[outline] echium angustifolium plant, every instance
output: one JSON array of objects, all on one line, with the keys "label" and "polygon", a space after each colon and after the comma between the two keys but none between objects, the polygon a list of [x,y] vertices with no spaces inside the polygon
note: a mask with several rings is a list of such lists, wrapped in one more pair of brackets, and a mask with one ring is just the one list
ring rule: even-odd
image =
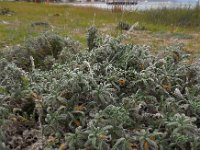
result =
[{"label": "echium angustifolium plant", "polygon": [[[123,36],[116,38],[99,36],[95,27],[92,27],[89,32],[88,43],[89,49],[81,50],[78,43],[68,38],[64,38],[57,35],[49,33],[36,38],[32,41],[24,44],[26,46],[19,48],[14,48],[6,52],[2,51],[2,58],[0,62],[0,124],[1,128],[0,133],[0,147],[11,149],[58,149],[62,150],[66,149],[73,150],[81,149],[114,150],[131,150],[135,149],[142,150],[169,150],[178,149],[185,150],[198,149],[200,146],[200,92],[200,69],[199,60],[193,63],[189,63],[189,55],[182,51],[181,45],[170,46],[156,55],[151,55],[149,46],[144,46],[122,43]],[[26,59],[26,65],[20,62],[19,55]],[[31,53],[36,51],[39,53]],[[16,51],[15,55],[12,54]]]}]

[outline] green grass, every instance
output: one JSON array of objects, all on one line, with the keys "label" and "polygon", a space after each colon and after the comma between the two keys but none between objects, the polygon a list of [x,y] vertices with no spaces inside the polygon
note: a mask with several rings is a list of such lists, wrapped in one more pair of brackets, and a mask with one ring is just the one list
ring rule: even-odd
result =
[{"label": "green grass", "polygon": [[[1,25],[0,27],[1,33],[0,37],[1,41],[9,42],[7,44],[17,43],[25,38],[25,37],[35,35],[43,31],[49,30],[53,30],[60,33],[64,35],[68,35],[73,36],[73,38],[77,39],[82,41],[85,36],[88,27],[92,25],[93,21],[97,27],[102,27],[106,25],[112,24],[116,24],[119,20],[121,13],[113,13],[106,11],[93,9],[93,8],[88,9],[84,8],[78,8],[70,6],[58,6],[46,4],[22,3],[15,3],[1,2],[1,6],[2,8],[6,7],[16,12],[16,14],[9,16],[0,16],[0,20],[11,21],[11,25]],[[48,29],[41,27],[32,28],[30,24],[34,22],[38,22],[43,21],[47,22],[51,25]],[[94,18],[94,14],[97,16]],[[19,22],[18,26],[16,22]]]},{"label": "green grass", "polygon": [[[66,5],[57,5],[41,3],[41,4],[21,2],[0,2],[0,8],[8,8],[16,13],[10,16],[4,15],[0,15],[0,20],[10,21],[10,25],[4,25],[0,24],[0,47],[16,44],[22,42],[26,38],[30,36],[34,36],[38,34],[47,30],[52,30],[61,34],[70,36],[75,39],[80,41],[84,45],[87,43],[85,38],[87,30],[93,24],[99,28],[102,33],[110,34],[114,36],[119,35],[121,32],[115,28],[121,20],[130,23],[128,24],[133,24],[136,22],[140,22],[148,31],[157,32],[172,32],[170,33],[179,32],[189,33],[192,32],[200,32],[200,10],[198,6],[194,9],[176,9],[172,10],[166,9],[149,10],[145,11],[130,12],[112,11],[90,8],[77,7]],[[50,27],[34,27],[36,28],[31,27],[31,23],[36,22],[40,22],[43,21],[50,23]]]}]

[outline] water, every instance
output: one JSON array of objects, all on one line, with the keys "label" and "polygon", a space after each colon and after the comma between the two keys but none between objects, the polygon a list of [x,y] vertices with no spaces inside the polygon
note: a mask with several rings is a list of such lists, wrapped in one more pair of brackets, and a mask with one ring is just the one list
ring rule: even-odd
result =
[{"label": "water", "polygon": [[[156,9],[161,8],[173,8],[171,9],[178,8],[191,8],[195,7],[198,1],[194,0],[180,0],[162,1],[151,0],[147,1],[139,2],[138,3],[137,5],[123,5],[123,9],[131,11],[140,10]],[[92,7],[104,9],[112,9],[113,7],[112,5],[108,5],[105,3],[72,3],[71,5],[86,7]]]}]

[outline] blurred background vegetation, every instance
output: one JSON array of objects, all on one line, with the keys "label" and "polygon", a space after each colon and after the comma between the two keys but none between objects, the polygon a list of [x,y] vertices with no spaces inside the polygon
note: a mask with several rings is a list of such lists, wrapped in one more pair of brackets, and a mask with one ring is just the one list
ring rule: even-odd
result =
[{"label": "blurred background vegetation", "polygon": [[75,39],[80,41],[83,46],[86,46],[86,40],[85,38],[86,32],[89,26],[94,25],[104,34],[108,34],[114,36],[120,35],[122,32],[126,32],[121,28],[117,28],[121,22],[129,25],[130,27],[135,24],[140,27],[134,28],[134,32],[129,33],[130,38],[127,40],[133,43],[141,44],[145,43],[153,47],[170,45],[173,42],[184,43],[186,46],[186,50],[195,53],[199,53],[200,43],[199,37],[200,25],[200,7],[196,5],[196,8],[185,8],[167,9],[167,8],[128,12],[129,11],[122,11],[121,9],[105,10],[89,7],[77,7],[69,5],[63,5],[40,3],[14,2],[0,2],[0,12],[7,10],[9,14],[4,14],[0,13],[0,47],[4,47],[22,42],[26,37],[35,36],[44,31],[52,31],[57,32],[62,35],[69,35]]}]

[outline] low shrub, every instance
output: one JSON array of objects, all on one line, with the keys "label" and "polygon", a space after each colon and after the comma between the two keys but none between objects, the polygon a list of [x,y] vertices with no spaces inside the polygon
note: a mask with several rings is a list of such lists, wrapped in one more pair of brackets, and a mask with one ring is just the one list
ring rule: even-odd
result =
[{"label": "low shrub", "polygon": [[[180,45],[176,45],[168,47],[163,51],[156,55],[151,54],[149,47],[130,44],[125,44],[121,42],[122,38],[102,37],[95,34],[95,40],[91,39],[90,49],[80,51],[78,43],[70,41],[57,35],[51,36],[43,35],[30,42],[24,49],[18,49],[19,53],[23,53],[28,51],[27,56],[32,56],[33,58],[29,66],[32,70],[23,71],[20,67],[21,63],[16,64],[22,59],[17,57],[8,61],[5,58],[9,59],[8,52],[0,62],[0,84],[1,88],[0,93],[0,125],[3,130],[0,139],[4,146],[10,149],[28,149],[32,148],[51,149],[67,149],[74,150],[78,149],[121,150],[144,149],[144,150],[173,149],[179,149],[186,150],[197,149],[200,145],[200,121],[199,117],[200,109],[199,105],[200,75],[199,61],[192,64],[187,63],[189,55],[185,53]],[[40,69],[42,63],[47,65],[42,65],[45,69]],[[46,37],[48,37],[50,46],[47,43]],[[45,36],[45,40],[40,38]]]},{"label": "low shrub", "polygon": [[6,59],[10,61],[14,61],[14,62],[17,66],[26,70],[30,70],[31,68],[31,64],[30,57],[31,55],[34,59],[35,66],[41,68],[45,69],[45,63],[47,63],[47,61],[52,61],[48,59],[51,55],[52,59],[58,59],[58,57],[64,61],[71,55],[65,55],[65,57],[62,57],[63,53],[69,52],[76,53],[79,51],[79,45],[74,41],[69,38],[64,38],[54,33],[49,32],[45,33],[40,35],[40,36],[26,40],[22,45],[18,46],[11,47],[8,49],[4,50],[4,53],[2,54]]},{"label": "low shrub", "polygon": [[119,22],[117,28],[120,30],[129,30],[131,26],[131,25],[125,22],[121,22],[123,21]]}]

